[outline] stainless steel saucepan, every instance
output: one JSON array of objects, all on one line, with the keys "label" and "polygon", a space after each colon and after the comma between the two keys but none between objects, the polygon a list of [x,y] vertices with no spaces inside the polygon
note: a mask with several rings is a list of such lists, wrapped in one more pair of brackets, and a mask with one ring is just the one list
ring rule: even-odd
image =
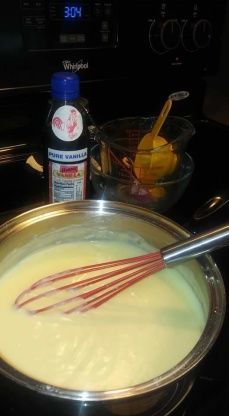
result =
[{"label": "stainless steel saucepan", "polygon": [[[144,383],[118,390],[106,391],[75,391],[48,385],[28,377],[9,365],[4,359],[0,357],[0,371],[4,377],[10,379],[9,383],[13,383],[15,389],[19,388],[29,395],[33,391],[32,406],[36,406],[41,397],[45,399],[52,415],[52,407],[58,403],[65,409],[65,415],[133,415],[142,415],[146,413],[155,416],[169,415],[186,396],[192,387],[195,377],[200,365],[215,342],[220,331],[224,318],[226,303],[224,285],[219,269],[209,255],[204,254],[196,260],[191,260],[187,263],[194,277],[192,283],[193,289],[201,304],[206,317],[206,326],[200,339],[191,352],[177,365],[159,377],[151,379]],[[189,232],[167,218],[156,213],[138,207],[120,203],[105,201],[83,201],[54,204],[41,207],[27,212],[16,217],[0,226],[0,275],[12,265],[21,259],[28,244],[35,250],[40,237],[49,238],[50,233],[58,238],[58,231],[68,225],[86,226],[96,230],[133,231],[142,237],[151,245],[160,248],[176,241],[185,239],[190,236]],[[57,406],[54,414],[58,416]]]}]

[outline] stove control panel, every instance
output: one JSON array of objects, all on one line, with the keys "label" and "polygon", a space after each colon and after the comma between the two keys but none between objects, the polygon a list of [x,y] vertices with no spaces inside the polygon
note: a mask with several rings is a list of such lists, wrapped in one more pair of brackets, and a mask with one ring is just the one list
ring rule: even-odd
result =
[{"label": "stove control panel", "polygon": [[211,21],[207,19],[201,18],[194,21],[186,19],[180,20],[173,18],[159,21],[153,20],[150,25],[149,32],[149,39],[150,45],[153,51],[159,54],[163,54],[169,51],[174,50],[182,46],[186,52],[195,52],[197,49],[206,48],[210,45],[214,35]]},{"label": "stove control panel", "polygon": [[[143,60],[147,62],[153,61],[154,72],[158,68],[160,73],[165,68],[178,67],[197,70],[203,73],[208,73],[212,69],[214,71],[218,61],[220,50],[222,32],[224,25],[224,21],[226,1],[222,0],[214,0],[210,1],[206,0],[138,0],[127,13],[129,39],[125,39],[126,43],[129,43],[129,47],[135,50],[135,56],[142,65]],[[147,71],[148,62],[143,69]]]},{"label": "stove control panel", "polygon": [[87,0],[21,0],[21,14],[23,34],[25,45],[27,49],[32,51],[43,50],[58,50],[80,48],[89,48],[114,47],[117,42],[117,27],[116,4],[115,0],[99,0],[95,1]]},{"label": "stove control panel", "polygon": [[131,78],[152,83],[159,89],[158,79],[163,78],[163,84],[173,82],[173,91],[182,89],[175,83],[183,76],[189,80],[195,73],[198,78],[216,73],[219,61],[222,33],[225,23],[226,0],[61,0],[10,0],[1,3],[0,24],[0,65],[1,91],[9,91],[38,88],[45,89],[49,86],[51,74],[55,71],[67,70],[79,73],[82,82]]}]

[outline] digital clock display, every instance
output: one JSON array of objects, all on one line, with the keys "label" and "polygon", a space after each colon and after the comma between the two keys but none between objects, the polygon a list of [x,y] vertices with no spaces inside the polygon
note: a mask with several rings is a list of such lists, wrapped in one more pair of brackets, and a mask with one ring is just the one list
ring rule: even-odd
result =
[{"label": "digital clock display", "polygon": [[82,18],[83,14],[83,8],[81,5],[77,4],[70,4],[72,5],[64,6],[64,19],[67,20],[77,20]]}]

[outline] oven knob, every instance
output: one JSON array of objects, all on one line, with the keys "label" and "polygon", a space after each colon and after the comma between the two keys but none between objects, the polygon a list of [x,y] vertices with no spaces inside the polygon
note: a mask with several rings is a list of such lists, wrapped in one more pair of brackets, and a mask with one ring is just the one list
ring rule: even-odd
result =
[{"label": "oven knob", "polygon": [[197,48],[204,48],[208,47],[211,42],[213,33],[212,28],[211,22],[209,20],[205,19],[200,19],[194,26],[193,32],[193,36],[194,44],[195,44]]},{"label": "oven knob", "polygon": [[174,49],[179,46],[181,33],[181,28],[179,23],[177,19],[170,19],[166,21],[162,24],[161,31],[161,35],[160,33],[161,42],[165,49],[169,50]]},{"label": "oven knob", "polygon": [[193,52],[197,50],[198,48],[194,41],[193,37],[194,29],[194,22],[186,20],[185,22],[184,20],[183,26],[181,32],[181,42],[184,48],[187,52]]},{"label": "oven knob", "polygon": [[161,21],[153,20],[150,25],[149,32],[149,40],[150,46],[154,52],[155,52],[158,54],[163,54],[167,52],[167,50],[164,46],[161,41],[161,31],[163,23]]}]

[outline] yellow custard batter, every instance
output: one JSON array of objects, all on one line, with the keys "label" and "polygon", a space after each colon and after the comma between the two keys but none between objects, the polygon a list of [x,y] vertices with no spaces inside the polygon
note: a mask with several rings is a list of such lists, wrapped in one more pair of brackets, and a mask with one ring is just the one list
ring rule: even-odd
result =
[{"label": "yellow custard batter", "polygon": [[18,370],[33,378],[51,385],[80,390],[106,390],[129,387],[149,380],[162,374],[173,367],[185,357],[198,341],[206,323],[206,316],[196,295],[184,277],[188,269],[183,265],[181,269],[170,268],[149,277],[127,289],[100,307],[84,313],[62,314],[59,309],[35,315],[31,315],[23,309],[15,309],[14,302],[19,293],[43,276],[73,267],[143,254],[145,251],[142,246],[122,240],[98,240],[61,243],[32,252],[3,275],[0,280],[0,356]]}]

